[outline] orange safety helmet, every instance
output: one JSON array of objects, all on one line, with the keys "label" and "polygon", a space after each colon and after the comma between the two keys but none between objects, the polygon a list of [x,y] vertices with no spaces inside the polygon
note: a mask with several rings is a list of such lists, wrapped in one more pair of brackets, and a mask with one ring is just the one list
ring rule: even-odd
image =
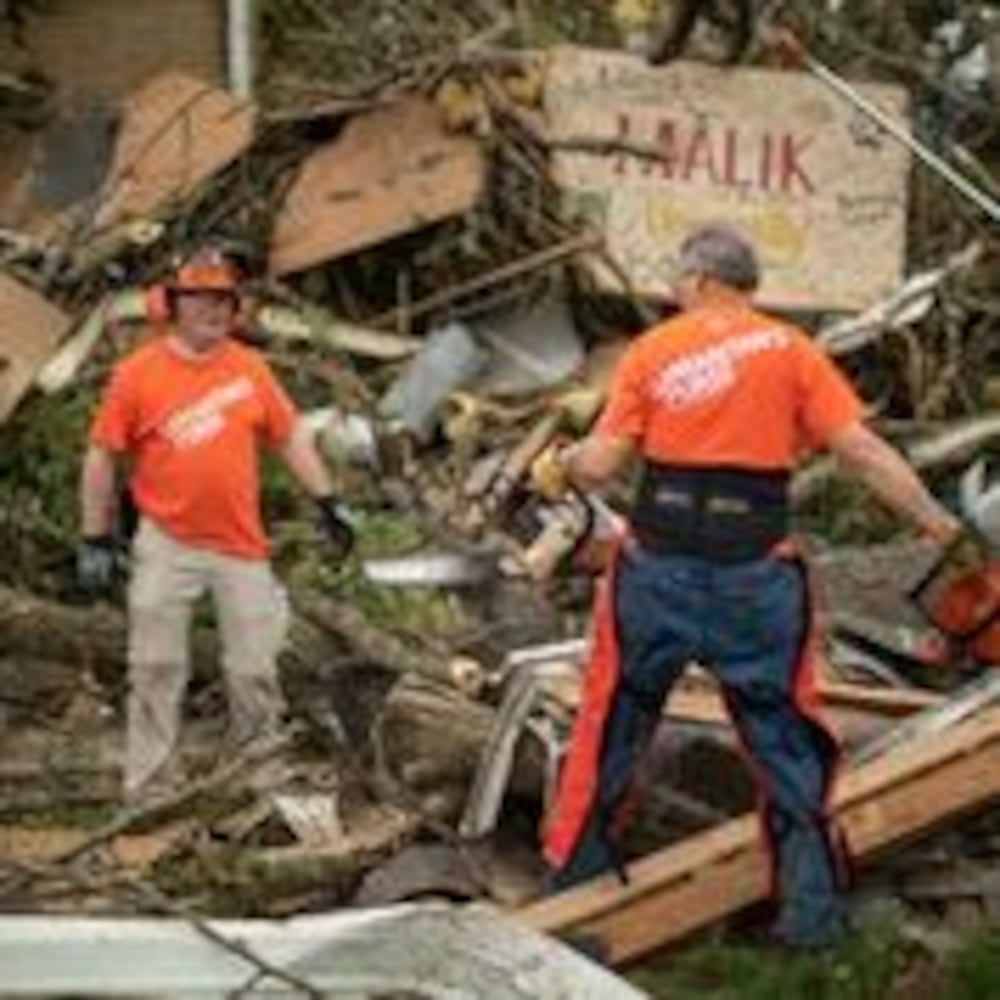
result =
[{"label": "orange safety helmet", "polygon": [[229,294],[236,297],[240,282],[240,275],[230,260],[220,250],[213,248],[206,248],[197,252],[177,267],[165,286],[169,294],[179,294],[204,292]]},{"label": "orange safety helmet", "polygon": [[200,250],[176,266],[172,274],[161,283],[147,287],[144,292],[146,319],[152,323],[164,323],[172,317],[172,298],[178,294],[205,292],[231,295],[234,300],[238,298],[241,282],[241,273],[225,254],[216,248],[207,247]]}]

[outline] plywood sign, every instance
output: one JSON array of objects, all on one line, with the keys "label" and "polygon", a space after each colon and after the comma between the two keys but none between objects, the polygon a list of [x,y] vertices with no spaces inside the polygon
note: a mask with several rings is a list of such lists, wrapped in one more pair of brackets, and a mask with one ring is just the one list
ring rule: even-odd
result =
[{"label": "plywood sign", "polygon": [[253,142],[255,107],[228,92],[180,72],[167,72],[154,78],[127,98],[123,108],[121,128],[95,224],[101,229],[127,219],[154,217],[165,204],[182,200],[207,179],[237,158]]},{"label": "plywood sign", "polygon": [[70,326],[70,318],[32,290],[4,274],[0,274],[0,422],[5,421],[31,386],[38,371],[49,357]]},{"label": "plywood sign", "polygon": [[408,98],[388,107],[362,115],[350,121],[338,139],[317,151],[303,164],[278,215],[272,236],[270,266],[276,275],[297,271],[356,251],[472,208],[479,197],[485,180],[485,165],[476,140],[446,133],[439,108],[420,98]]},{"label": "plywood sign", "polygon": [[[605,229],[611,251],[642,294],[668,298],[677,246],[691,227],[710,221],[728,221],[744,229],[758,244],[766,271],[760,301],[789,308],[855,309],[888,292],[901,278],[904,249],[908,154],[898,143],[807,74],[754,69],[727,69],[681,62],[655,69],[626,54],[559,48],[552,51],[547,69],[546,109],[553,135],[569,146],[582,139],[588,151],[559,151],[554,165],[570,211],[587,216]],[[897,118],[905,121],[906,91],[891,86],[861,85],[860,93]],[[631,144],[649,155],[630,155],[621,148]]]}]

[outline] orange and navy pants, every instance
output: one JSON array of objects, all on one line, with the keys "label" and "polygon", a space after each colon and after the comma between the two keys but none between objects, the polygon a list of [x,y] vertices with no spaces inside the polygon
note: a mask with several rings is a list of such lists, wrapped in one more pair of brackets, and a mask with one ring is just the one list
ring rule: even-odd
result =
[{"label": "orange and navy pants", "polygon": [[616,843],[616,821],[628,796],[636,760],[650,739],[672,685],[690,661],[701,663],[717,677],[759,786],[763,832],[771,853],[774,894],[779,905],[776,935],[793,946],[811,947],[829,944],[843,929],[846,855],[828,814],[828,800],[839,754],[837,743],[814,714],[812,618],[805,570],[800,560],[772,557],[736,564],[722,564],[698,557],[653,553],[628,544],[608,577],[606,595],[598,596],[593,655],[584,684],[584,697],[562,770],[556,800],[547,821],[545,852],[552,869],[552,888],[561,888],[620,866]]}]

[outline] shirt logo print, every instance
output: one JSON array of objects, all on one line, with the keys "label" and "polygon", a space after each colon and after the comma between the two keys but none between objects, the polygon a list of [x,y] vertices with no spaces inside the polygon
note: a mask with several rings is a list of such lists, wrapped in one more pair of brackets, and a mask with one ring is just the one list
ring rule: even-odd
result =
[{"label": "shirt logo print", "polygon": [[670,409],[677,410],[700,403],[722,394],[736,382],[738,373],[738,362],[744,358],[767,351],[783,349],[790,344],[789,334],[779,330],[763,330],[749,333],[671,362],[660,371],[653,382],[652,395],[655,400]]},{"label": "shirt logo print", "polygon": [[226,421],[226,411],[241,401],[251,397],[254,392],[253,382],[247,377],[242,376],[211,390],[200,399],[171,415],[164,425],[163,434],[177,449],[187,449],[214,439],[223,431]]}]

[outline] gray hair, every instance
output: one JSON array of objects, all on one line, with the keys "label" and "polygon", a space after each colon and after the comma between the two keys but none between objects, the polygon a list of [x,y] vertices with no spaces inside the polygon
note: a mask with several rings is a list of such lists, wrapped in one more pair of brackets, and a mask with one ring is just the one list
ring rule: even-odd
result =
[{"label": "gray hair", "polygon": [[760,280],[760,265],[755,249],[749,240],[734,228],[721,224],[710,224],[696,229],[686,237],[679,250],[678,270],[681,275],[702,275],[712,277],[726,285],[745,292],[752,292],[758,287]]}]

